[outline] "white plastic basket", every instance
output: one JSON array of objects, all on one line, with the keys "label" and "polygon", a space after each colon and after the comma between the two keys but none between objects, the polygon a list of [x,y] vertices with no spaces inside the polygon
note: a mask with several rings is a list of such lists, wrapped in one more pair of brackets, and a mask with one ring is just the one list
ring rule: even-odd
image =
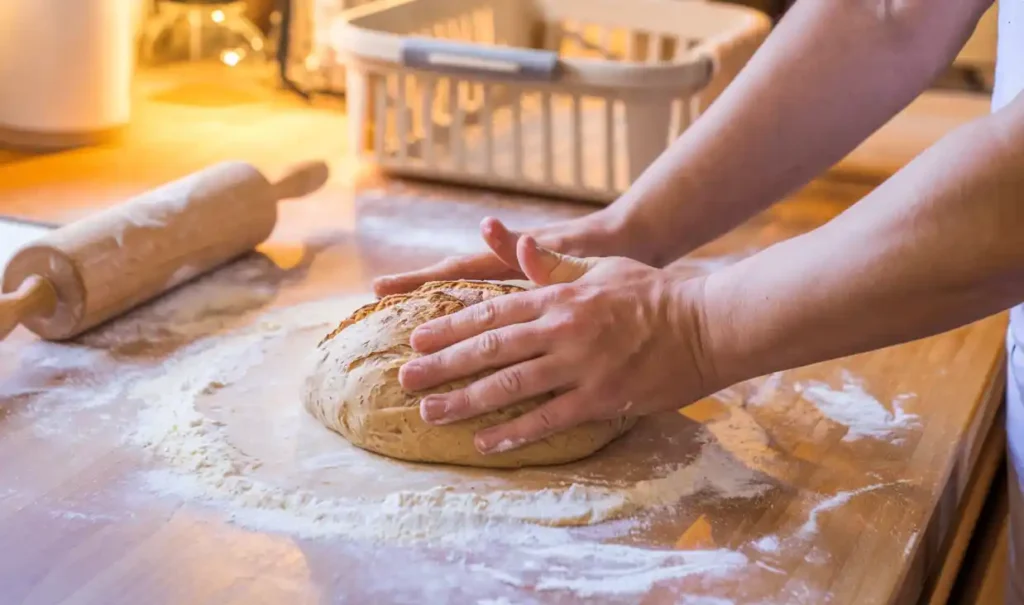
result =
[{"label": "white plastic basket", "polygon": [[331,30],[332,44],[345,64],[350,143],[360,157],[393,174],[606,203],[613,201],[718,95],[752,55],[770,30],[770,20],[760,12],[735,5],[677,0],[380,0],[346,11]]}]

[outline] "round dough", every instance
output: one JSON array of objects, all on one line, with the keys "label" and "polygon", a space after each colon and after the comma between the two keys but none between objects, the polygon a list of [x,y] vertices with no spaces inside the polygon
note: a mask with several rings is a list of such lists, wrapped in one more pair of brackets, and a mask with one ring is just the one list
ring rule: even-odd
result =
[{"label": "round dough", "polygon": [[[471,380],[461,380],[424,392],[410,393],[403,390],[398,381],[399,368],[417,356],[408,343],[411,332],[419,325],[492,297],[523,290],[516,286],[486,282],[431,282],[408,294],[387,296],[358,310],[319,344],[317,365],[305,384],[304,407],[322,423],[360,448],[402,460],[500,468],[561,464],[583,458],[597,451],[634,425],[634,417],[591,422],[514,450],[488,455],[480,454],[472,443],[477,431],[517,417],[549,400],[550,395],[535,398],[474,418],[443,426],[429,425],[420,418],[419,402],[425,394],[450,391],[469,384]],[[474,378],[492,373],[487,371]]]}]

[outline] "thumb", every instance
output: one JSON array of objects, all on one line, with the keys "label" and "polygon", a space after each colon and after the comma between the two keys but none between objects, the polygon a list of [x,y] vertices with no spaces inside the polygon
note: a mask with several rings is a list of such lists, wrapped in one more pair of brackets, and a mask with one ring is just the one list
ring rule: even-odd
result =
[{"label": "thumb", "polygon": [[598,259],[588,258],[579,258],[562,254],[540,247],[534,238],[527,235],[519,238],[517,248],[517,255],[519,263],[527,277],[533,282],[541,286],[575,281],[584,275],[597,264]]}]

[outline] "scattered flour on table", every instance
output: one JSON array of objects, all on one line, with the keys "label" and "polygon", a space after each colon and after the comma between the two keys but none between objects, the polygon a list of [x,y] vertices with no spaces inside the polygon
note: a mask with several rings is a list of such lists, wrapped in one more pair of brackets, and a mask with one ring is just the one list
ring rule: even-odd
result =
[{"label": "scattered flour on table", "polygon": [[[129,419],[102,413],[87,414],[123,401],[130,387],[149,378],[155,370],[152,359],[134,357],[136,350],[145,350],[149,343],[190,341],[242,323],[246,314],[260,309],[276,296],[276,287],[267,280],[267,270],[273,271],[270,260],[257,256],[243,259],[218,271],[216,275],[197,279],[186,288],[174,290],[112,322],[86,333],[73,343],[33,342],[21,351],[20,371],[0,385],[0,398],[24,397],[29,401],[16,412],[32,421],[32,429],[36,436],[44,438],[58,437],[65,441],[85,442],[100,434],[125,430]],[[48,384],[44,390],[38,384]]]},{"label": "scattered flour on table", "polygon": [[478,552],[501,544],[512,549],[500,569],[483,567],[474,570],[511,585],[532,586],[535,590],[570,591],[582,596],[642,594],[660,581],[694,575],[721,576],[748,565],[745,555],[729,550],[697,551],[661,550],[597,542],[579,537],[572,530],[657,508],[673,506],[685,497],[706,490],[721,497],[750,498],[765,491],[762,479],[709,437],[694,460],[666,469],[658,476],[618,486],[579,482],[536,490],[491,489],[461,490],[443,485],[426,489],[399,489],[378,498],[362,495],[326,496],[310,488],[280,486],[256,476],[263,461],[240,450],[229,438],[225,422],[208,416],[196,405],[199,398],[232,384],[261,362],[276,342],[297,330],[330,326],[367,300],[364,296],[303,305],[270,313],[249,327],[198,341],[179,351],[151,376],[134,382],[127,394],[140,404],[136,429],[127,438],[167,465],[145,475],[151,491],[204,502],[223,511],[233,523],[255,530],[281,532],[305,538],[333,537],[391,544],[420,544]]},{"label": "scattered flour on table", "polygon": [[[609,570],[619,569],[619,573],[610,573],[604,576],[593,574],[577,578],[566,573],[566,577],[548,576],[537,582],[534,587],[539,590],[567,590],[585,598],[603,595],[627,595],[645,592],[658,582],[691,575],[723,575],[748,563],[748,559],[740,553],[725,549],[700,551],[679,551],[669,554],[662,554],[659,567],[650,566],[650,557],[645,553],[638,557],[636,553],[639,549],[629,547],[609,548],[610,545],[595,545],[593,551],[604,553],[605,560],[592,556],[582,557],[582,563]],[[586,550],[577,545],[561,548],[567,559],[580,560],[581,550]]]},{"label": "scattered flour on table", "polygon": [[[89,346],[117,348],[129,344],[141,342],[158,342],[165,339],[188,339],[208,335],[229,326],[238,324],[246,313],[258,310],[273,300],[277,293],[277,287],[266,278],[273,265],[269,260],[256,256],[246,258],[219,270],[215,274],[196,279],[183,288],[173,290],[96,331],[86,333],[78,340]],[[180,271],[171,277],[171,285],[178,285],[192,274],[182,275]]]},{"label": "scattered flour on table", "polygon": [[867,393],[861,381],[844,371],[842,390],[836,390],[824,383],[816,382],[796,387],[803,398],[816,406],[819,411],[832,421],[847,427],[848,431],[842,439],[847,442],[868,438],[891,440],[906,431],[920,426],[920,416],[903,411],[902,402],[914,396],[909,394],[899,395],[891,403],[892,411],[887,410],[875,397]]},{"label": "scattered flour on table", "polygon": [[71,521],[102,522],[114,522],[122,520],[117,517],[112,515],[99,513],[86,513],[77,511],[65,510],[52,510],[48,512],[53,518]]},{"label": "scattered flour on table", "polygon": [[733,600],[716,597],[702,596],[686,596],[680,603],[680,605],[735,605]]},{"label": "scattered flour on table", "polygon": [[758,540],[754,543],[754,547],[758,550],[765,553],[775,553],[779,551],[781,545],[778,537],[772,535],[770,536],[766,536]]},{"label": "scattered flour on table", "polygon": [[785,575],[788,573],[781,569],[769,565],[762,561],[756,561],[755,564],[758,567],[765,570],[777,575]]},{"label": "scattered flour on table", "polygon": [[[775,454],[764,432],[741,409],[705,427],[717,441],[708,440],[694,460],[665,469],[657,476],[617,487],[581,481],[540,490],[461,490],[446,486],[393,491],[381,497],[325,496],[314,489],[283,487],[254,476],[265,462],[233,445],[224,422],[202,413],[197,400],[239,380],[261,362],[277,341],[297,329],[329,326],[368,299],[357,297],[314,303],[270,313],[249,327],[227,331],[241,324],[244,315],[270,301],[275,293],[269,285],[253,285],[259,274],[243,263],[228,282],[204,281],[171,294],[153,307],[149,316],[129,317],[89,336],[81,345],[36,344],[23,362],[43,372],[91,367],[112,362],[104,347],[170,336],[194,340],[157,368],[120,361],[117,375],[104,385],[70,379],[46,392],[24,392],[33,399],[24,412],[38,418],[37,430],[67,437],[78,413],[130,398],[139,409],[128,440],[153,454],[165,467],[145,474],[151,491],[203,502],[223,512],[234,523],[254,530],[280,532],[306,538],[339,537],[392,544],[423,544],[468,553],[505,545],[509,556],[499,564],[463,563],[465,568],[511,586],[525,586],[542,591],[568,591],[584,597],[642,594],[662,580],[692,576],[719,577],[752,565],[773,572],[779,571],[732,550],[678,551],[596,542],[594,536],[621,537],[619,520],[649,509],[672,506],[684,497],[708,490],[722,497],[753,498],[767,489],[755,471],[775,465]],[[832,421],[848,426],[846,442],[866,437],[883,439],[918,424],[918,416],[906,413],[900,403],[909,396],[896,397],[890,412],[855,379],[846,374],[840,391],[820,382],[803,385],[801,395]],[[878,484],[837,494],[815,505],[793,538],[805,539],[818,530],[819,515],[848,503],[853,497],[888,485]],[[777,554],[785,544],[776,536],[766,536],[751,544],[758,553]],[[781,387],[782,373],[768,376],[755,397],[771,397]],[[56,511],[55,517],[68,520],[101,520],[75,511]],[[713,605],[732,601],[689,595],[680,602]],[[727,391],[715,396],[729,405],[744,400],[742,391]],[[601,523],[586,539],[574,531]],[[8,383],[6,395],[17,395],[17,381]],[[512,603],[502,597],[490,605]]]},{"label": "scattered flour on table", "polygon": [[808,519],[801,527],[798,532],[798,535],[806,537],[812,534],[818,530],[818,518],[821,513],[833,510],[847,504],[850,500],[856,496],[871,492],[904,482],[900,481],[891,483],[882,483],[866,486],[858,489],[846,491],[842,491],[821,502],[814,506],[809,515]]}]

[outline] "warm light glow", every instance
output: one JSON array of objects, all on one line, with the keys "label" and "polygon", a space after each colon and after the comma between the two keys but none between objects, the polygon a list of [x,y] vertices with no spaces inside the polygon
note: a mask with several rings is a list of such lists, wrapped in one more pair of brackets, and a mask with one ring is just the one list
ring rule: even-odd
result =
[{"label": "warm light glow", "polygon": [[214,10],[211,14],[211,18],[213,22],[218,23],[222,23],[225,19],[225,15],[223,11],[218,9],[219,10]]},{"label": "warm light glow", "polygon": [[221,57],[221,61],[226,65],[233,67],[237,65],[241,61],[241,56],[239,52],[234,50],[230,50],[222,52]]}]

